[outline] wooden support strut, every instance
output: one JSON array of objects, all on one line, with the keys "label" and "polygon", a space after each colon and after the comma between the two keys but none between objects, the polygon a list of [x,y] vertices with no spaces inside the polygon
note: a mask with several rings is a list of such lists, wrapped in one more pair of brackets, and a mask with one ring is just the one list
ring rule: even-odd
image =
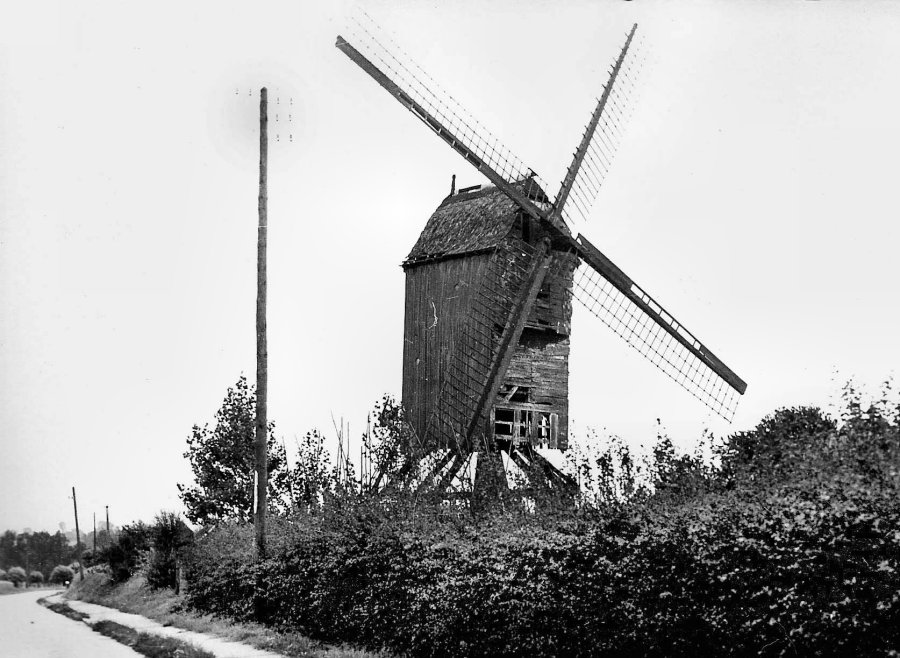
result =
[{"label": "wooden support strut", "polygon": [[540,243],[533,256],[531,268],[523,284],[521,293],[512,308],[501,336],[498,350],[490,368],[488,376],[466,429],[465,441],[467,450],[471,450],[472,438],[480,420],[485,412],[494,401],[508,369],[515,348],[520,338],[532,306],[540,290],[551,263],[550,240],[545,238]]}]

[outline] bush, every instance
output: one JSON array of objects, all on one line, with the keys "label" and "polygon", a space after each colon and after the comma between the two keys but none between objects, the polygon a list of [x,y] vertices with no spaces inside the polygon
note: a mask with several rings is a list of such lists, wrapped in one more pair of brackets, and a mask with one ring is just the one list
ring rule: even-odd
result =
[{"label": "bush", "polygon": [[74,570],[67,566],[63,565],[57,565],[52,571],[49,578],[49,583],[65,585],[72,582],[74,578]]},{"label": "bush", "polygon": [[31,584],[43,584],[44,580],[44,577],[42,572],[36,570],[32,570],[28,575],[28,582]]},{"label": "bush", "polygon": [[253,619],[255,595],[268,601],[266,623],[328,641],[355,642],[412,656],[530,656],[845,655],[885,655],[900,642],[900,433],[895,425],[876,423],[838,428],[816,410],[802,408],[779,411],[750,432],[736,434],[724,442],[722,471],[712,472],[669,454],[657,470],[658,492],[632,501],[576,510],[557,516],[498,513],[474,523],[436,522],[397,501],[356,502],[341,512],[299,516],[273,527],[268,560],[255,564],[251,552],[253,533],[251,525],[220,527],[198,541],[188,574],[188,604],[197,609],[243,621]]},{"label": "bush", "polygon": [[181,519],[179,515],[173,512],[162,512],[157,515],[151,532],[152,538],[152,547],[146,576],[148,585],[155,589],[166,588],[178,590],[178,573],[179,561],[183,559],[186,549],[191,545],[193,538],[193,533]]},{"label": "bush", "polygon": [[17,566],[18,567],[13,567],[8,570],[7,575],[8,580],[14,583],[17,588],[22,582],[23,584],[26,580],[26,573],[24,569]]},{"label": "bush", "polygon": [[0,581],[8,581],[7,573],[4,569],[0,569]]},{"label": "bush", "polygon": [[118,534],[117,541],[108,548],[107,555],[110,571],[110,578],[113,583],[120,583],[129,579],[136,571],[144,560],[151,547],[152,531],[150,527],[142,522],[137,522],[122,527]]}]

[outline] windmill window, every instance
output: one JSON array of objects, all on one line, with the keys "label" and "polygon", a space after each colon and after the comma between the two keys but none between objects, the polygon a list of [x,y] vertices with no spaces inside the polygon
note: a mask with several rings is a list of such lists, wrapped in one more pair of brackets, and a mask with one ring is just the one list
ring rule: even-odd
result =
[{"label": "windmill window", "polygon": [[535,437],[539,445],[550,447],[556,447],[558,439],[558,414],[549,412],[538,412],[535,427]]},{"label": "windmill window", "polygon": [[498,407],[495,410],[494,430],[495,436],[504,437],[509,437],[516,442],[529,440],[528,439],[531,434],[532,412],[528,410],[503,408]]},{"label": "windmill window", "polygon": [[496,408],[495,413],[494,433],[498,436],[513,436],[513,429],[515,417],[515,412],[511,409]]},{"label": "windmill window", "polygon": [[549,440],[550,434],[550,421],[549,414],[540,412],[538,422],[538,438],[542,441]]}]

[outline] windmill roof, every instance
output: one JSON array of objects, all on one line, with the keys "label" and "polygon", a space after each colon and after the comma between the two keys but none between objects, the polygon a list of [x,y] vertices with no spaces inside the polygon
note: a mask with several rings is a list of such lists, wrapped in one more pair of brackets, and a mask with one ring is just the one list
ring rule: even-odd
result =
[{"label": "windmill roof", "polygon": [[448,196],[431,216],[403,265],[410,265],[422,260],[447,257],[486,250],[497,246],[509,232],[516,218],[518,205],[495,186],[487,186],[480,189]]}]

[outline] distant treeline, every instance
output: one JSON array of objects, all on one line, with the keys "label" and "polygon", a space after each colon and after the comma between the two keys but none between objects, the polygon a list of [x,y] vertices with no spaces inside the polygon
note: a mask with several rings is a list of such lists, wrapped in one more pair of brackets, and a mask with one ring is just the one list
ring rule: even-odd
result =
[{"label": "distant treeline", "polygon": [[29,575],[35,572],[40,572],[44,580],[48,580],[54,568],[60,565],[67,565],[77,559],[76,546],[70,546],[64,534],[58,530],[54,535],[44,531],[28,533],[18,533],[8,529],[0,537],[0,568],[7,577],[11,570],[18,567],[26,571]]}]

